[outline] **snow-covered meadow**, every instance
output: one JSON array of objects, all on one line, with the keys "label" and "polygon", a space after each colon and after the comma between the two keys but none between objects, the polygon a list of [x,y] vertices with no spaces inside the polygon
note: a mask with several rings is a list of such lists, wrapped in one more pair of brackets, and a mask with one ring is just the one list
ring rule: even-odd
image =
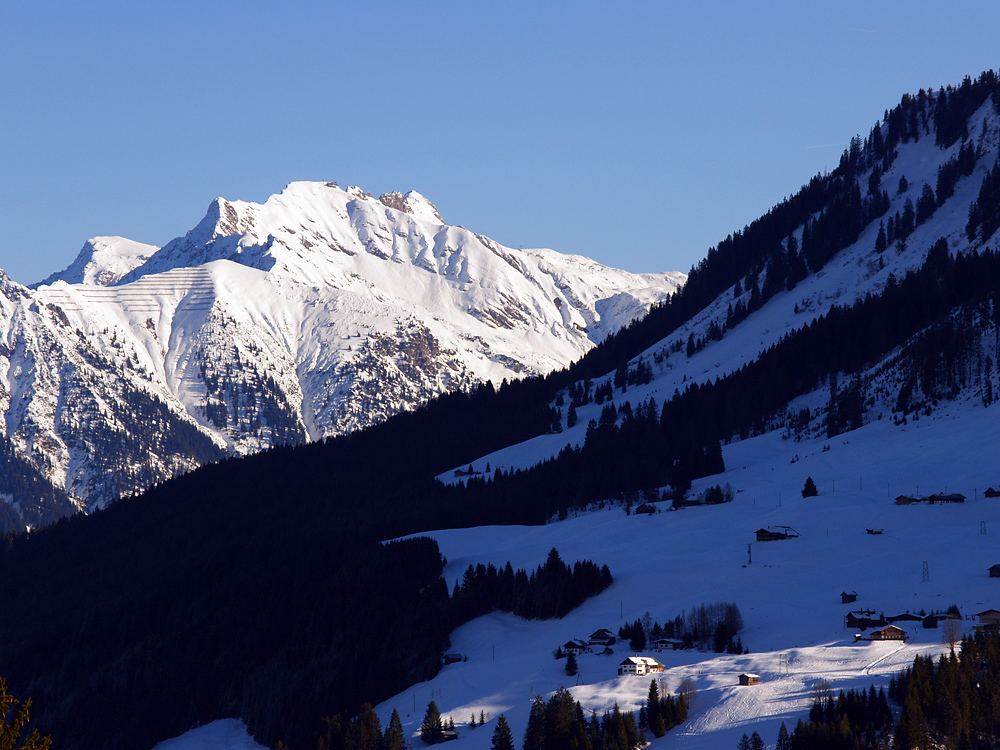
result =
[{"label": "snow-covered meadow", "polygon": [[[451,587],[469,564],[489,563],[534,569],[554,546],[566,562],[588,558],[610,567],[616,583],[560,621],[528,622],[498,612],[470,623],[453,633],[452,650],[467,656],[467,661],[446,666],[438,676],[378,706],[383,723],[396,707],[408,732],[417,732],[429,699],[459,726],[461,744],[472,750],[488,748],[493,724],[470,730],[470,715],[506,716],[518,741],[523,737],[530,700],[566,685],[586,710],[638,709],[648,693],[650,677],[616,676],[619,661],[632,654],[627,643],[616,643],[614,657],[588,653],[579,656],[579,677],[569,677],[552,653],[557,646],[605,627],[614,630],[648,612],[661,623],[700,604],[729,601],[737,603],[747,624],[741,638],[751,654],[735,656],[689,651],[651,653],[668,667],[659,680],[662,688],[674,691],[685,677],[693,677],[699,691],[688,722],[653,743],[664,748],[734,748],[742,734],[757,731],[772,744],[783,720],[790,727],[806,716],[818,680],[830,681],[834,690],[887,685],[891,675],[911,663],[915,655],[943,652],[942,629],[910,628],[906,644],[857,642],[843,620],[849,610],[864,608],[887,615],[944,609],[955,603],[966,617],[1000,604],[1000,581],[989,579],[987,568],[1000,561],[1000,500],[983,499],[984,489],[1000,484],[995,448],[1000,431],[995,411],[967,403],[939,409],[934,416],[900,427],[885,419],[834,439],[797,442],[773,433],[724,447],[727,472],[696,482],[692,495],[710,485],[728,482],[739,492],[731,504],[665,511],[652,516],[626,515],[622,508],[592,512],[541,527],[496,527],[433,532],[448,562],[446,573]],[[965,504],[896,506],[897,494],[965,493]],[[791,525],[800,538],[773,542],[755,542],[754,530],[771,525]],[[739,688],[737,675],[746,671],[760,674],[760,686]],[[807,476],[815,478],[820,496],[803,500],[800,492]],[[841,591],[858,592],[855,604],[841,604]]]}]

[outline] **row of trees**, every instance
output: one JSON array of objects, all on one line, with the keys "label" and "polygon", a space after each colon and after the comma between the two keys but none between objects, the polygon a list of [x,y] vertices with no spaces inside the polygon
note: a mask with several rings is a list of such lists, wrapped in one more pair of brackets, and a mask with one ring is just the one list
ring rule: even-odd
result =
[{"label": "row of trees", "polygon": [[545,563],[529,574],[523,569],[514,571],[509,561],[499,571],[493,564],[468,566],[461,581],[456,582],[451,603],[454,621],[459,624],[497,609],[528,619],[542,619],[561,618],[589,597],[601,592],[613,583],[613,576],[606,565],[600,567],[590,560],[578,561],[571,566],[562,561],[557,550],[552,547]]},{"label": "row of trees", "polygon": [[979,748],[996,747],[1000,740],[1000,648],[1000,636],[996,633],[978,633],[973,637],[962,640],[960,649],[941,656],[936,664],[931,657],[917,657],[912,665],[890,684],[889,696],[902,707],[896,731],[896,742],[901,747],[928,748],[943,737],[952,748]]},{"label": "row of trees", "polygon": [[696,647],[706,650],[710,648],[716,652],[744,653],[744,649],[738,635],[745,624],[737,604],[728,602],[719,602],[712,604],[700,604],[684,616],[680,615],[662,625],[648,613],[631,624],[626,623],[619,628],[619,638],[629,641],[631,648],[636,651],[642,651],[647,643],[663,638],[682,640],[687,647]]},{"label": "row of trees", "polygon": [[[917,656],[912,666],[891,679],[888,691],[873,688],[843,692],[836,696],[818,694],[806,721],[799,721],[790,736],[783,726],[775,750],[883,750],[888,747],[927,750],[943,747],[959,750],[984,750],[997,747],[1000,735],[1000,634],[986,632],[962,640],[959,651],[953,650],[936,661],[930,656]],[[889,701],[900,707],[897,720]]]},{"label": "row of trees", "polygon": [[[380,721],[371,704],[366,702],[362,706],[358,714],[352,720],[344,721],[339,714],[323,720],[316,742],[316,750],[403,750],[407,745],[406,739],[399,714],[395,709],[383,734]],[[278,747],[283,748],[285,744],[279,740]]]},{"label": "row of trees", "polygon": [[687,717],[689,708],[688,697],[682,690],[675,699],[670,693],[660,696],[657,682],[655,678],[651,681],[646,703],[640,710],[639,725],[643,728],[648,728],[656,738],[662,737],[666,732],[685,721]]},{"label": "row of trees", "polygon": [[645,742],[632,712],[621,712],[616,703],[613,709],[599,718],[594,711],[588,719],[579,703],[574,701],[571,693],[562,687],[552,695],[547,702],[538,697],[532,704],[521,750],[632,750]]}]

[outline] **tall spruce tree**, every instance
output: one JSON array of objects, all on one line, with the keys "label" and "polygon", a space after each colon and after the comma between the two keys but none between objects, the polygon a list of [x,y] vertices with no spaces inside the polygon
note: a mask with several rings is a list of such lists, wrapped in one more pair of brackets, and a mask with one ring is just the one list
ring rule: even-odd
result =
[{"label": "tall spruce tree", "polygon": [[779,730],[775,747],[775,750],[792,750],[791,740],[786,726],[783,721]]},{"label": "tall spruce tree", "polygon": [[421,725],[420,734],[422,740],[428,744],[435,744],[440,743],[443,739],[443,727],[440,712],[435,702],[433,700],[429,702],[426,713]]},{"label": "tall spruce tree", "polygon": [[522,747],[523,750],[546,750],[545,713],[545,702],[538,696],[531,706]]},{"label": "tall spruce tree", "polygon": [[400,717],[397,710],[394,709],[385,732],[384,741],[384,746],[385,750],[403,750],[406,743]]},{"label": "tall spruce tree", "polygon": [[498,717],[491,744],[491,750],[514,750],[514,745],[510,728],[503,714]]},{"label": "tall spruce tree", "polygon": [[565,671],[568,676],[575,676],[578,670],[578,666],[575,654],[571,651],[568,655],[566,660]]}]

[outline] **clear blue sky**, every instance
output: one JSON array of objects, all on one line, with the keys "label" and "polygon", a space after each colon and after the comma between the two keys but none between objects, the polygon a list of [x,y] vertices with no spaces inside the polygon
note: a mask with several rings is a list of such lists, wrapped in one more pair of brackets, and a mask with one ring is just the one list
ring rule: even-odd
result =
[{"label": "clear blue sky", "polygon": [[949,84],[1000,66],[1000,9],[995,0],[972,2],[621,2],[615,3],[477,2],[61,2],[8,0],[0,4],[0,268],[27,284],[68,265],[89,236],[118,235],[159,246],[196,225],[215,196],[261,202],[293,180],[332,180],[374,192],[416,189],[435,202],[444,219],[509,244],[580,253],[631,271],[688,270],[714,243],[757,217],[820,171],[833,168],[853,134],[864,134],[906,92]]}]

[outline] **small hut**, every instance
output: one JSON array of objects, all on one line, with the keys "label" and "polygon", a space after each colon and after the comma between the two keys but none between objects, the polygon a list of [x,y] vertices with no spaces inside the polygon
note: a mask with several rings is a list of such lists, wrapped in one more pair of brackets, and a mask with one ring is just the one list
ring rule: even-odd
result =
[{"label": "small hut", "polygon": [[750,686],[759,684],[759,675],[751,673],[743,673],[739,675],[739,684],[742,686]]}]

